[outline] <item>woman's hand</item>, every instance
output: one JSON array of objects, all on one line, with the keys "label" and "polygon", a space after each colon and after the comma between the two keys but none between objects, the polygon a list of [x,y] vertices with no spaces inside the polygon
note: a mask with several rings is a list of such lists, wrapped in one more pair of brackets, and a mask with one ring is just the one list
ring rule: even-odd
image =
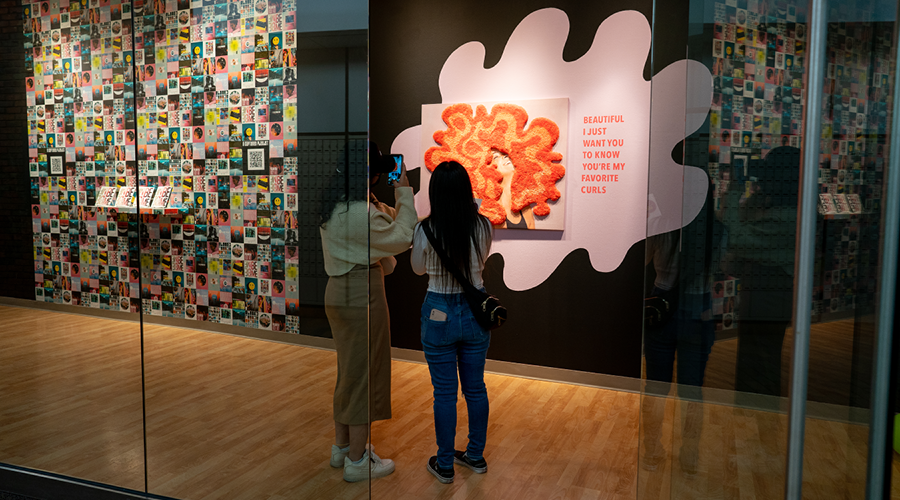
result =
[{"label": "woman's hand", "polygon": [[409,187],[409,183],[408,181],[405,162],[404,161],[401,165],[400,175],[399,179],[391,183],[391,186],[395,188],[400,187]]}]

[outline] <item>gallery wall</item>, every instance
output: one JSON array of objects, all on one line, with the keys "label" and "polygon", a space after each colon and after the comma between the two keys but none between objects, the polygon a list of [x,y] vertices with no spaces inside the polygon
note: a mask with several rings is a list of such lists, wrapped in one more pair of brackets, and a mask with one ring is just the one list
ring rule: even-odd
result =
[{"label": "gallery wall", "polygon": [[[294,1],[283,2],[172,2],[134,3],[105,2],[40,2],[24,6],[28,76],[25,80],[29,115],[32,219],[35,235],[34,296],[43,301],[172,317],[299,333],[298,164],[302,160],[315,169],[323,169],[325,152],[336,153],[334,143],[298,138],[297,39]],[[97,192],[104,187],[134,187],[171,188],[170,210],[141,216],[123,208],[109,209],[96,207]],[[347,51],[340,52],[339,88],[346,86]],[[347,123],[343,119],[329,132],[346,133]],[[307,94],[306,99],[331,102],[321,96]]]},{"label": "gallery wall", "polygon": [[[265,172],[249,172],[243,141],[215,141],[213,151],[206,142],[183,142],[201,124],[206,137],[222,130],[270,136],[268,124],[244,115],[243,105],[234,128],[212,118],[232,109],[217,103],[237,89],[242,104],[252,96],[242,88],[231,89],[230,62],[225,83],[213,72],[214,100],[205,78],[193,80],[195,64],[203,77],[203,59],[215,63],[219,51],[231,56],[231,41],[248,35],[217,36],[217,3],[209,8],[165,9],[162,22],[182,22],[175,14],[188,11],[186,28],[211,29],[212,39],[182,44],[180,28],[157,39],[157,16],[141,9],[135,58],[145,64],[137,82],[148,82],[142,43],[190,50],[183,64],[192,79],[175,101],[166,91],[166,108],[189,109],[190,128],[178,126],[177,149],[159,143],[159,116],[135,100],[137,138],[143,132],[158,139],[143,152],[127,141],[128,121],[123,121],[121,149],[126,175],[112,174],[119,165],[112,161],[110,175],[93,175],[93,189],[120,183],[180,187],[184,201],[195,205],[183,215],[143,216],[78,209],[79,183],[84,176],[84,198],[90,198],[88,163],[98,163],[75,150],[74,176],[64,184],[75,186],[76,206],[60,205],[59,180],[54,184],[41,140],[36,119],[33,169],[40,217],[34,218],[37,254],[34,294],[41,300],[128,311],[143,310],[149,314],[300,333],[299,310],[320,304],[326,278],[321,270],[311,191],[333,168],[347,137],[362,121],[360,93],[364,51],[316,45],[288,52],[289,68],[306,62],[308,73],[296,75],[298,83],[306,77],[310,91],[292,101],[281,93],[282,139],[269,139]],[[639,377],[644,269],[643,241],[627,245],[618,261],[600,271],[589,250],[576,248],[564,255],[543,280],[527,289],[504,282],[504,256],[492,255],[485,273],[488,287],[510,307],[512,320],[496,338],[490,354],[493,359],[625,376]],[[565,12],[571,25],[561,58],[576,61],[590,49],[600,24],[614,14],[631,9],[649,23],[653,16],[651,1],[622,5],[535,1],[514,5],[482,5],[474,1],[451,8],[406,2],[381,4],[372,12],[370,58],[372,135],[386,153],[397,134],[421,121],[421,105],[442,102],[437,82],[443,60],[464,43],[475,40],[485,45],[487,67],[496,64],[511,33],[531,12],[553,6]],[[394,346],[418,350],[419,310],[426,281],[410,272],[406,255],[400,255],[398,270],[388,279]],[[684,44],[687,4],[661,6],[668,19],[679,19],[654,33],[659,49],[651,66],[649,50],[635,62],[645,83],[684,54],[674,48]],[[271,43],[276,29],[287,31],[284,18],[262,31],[255,16],[240,10],[241,30],[252,27],[254,43]],[[344,114],[315,106],[338,95],[340,77],[342,69],[353,105]],[[613,209],[607,213],[571,216],[643,218],[642,210]],[[110,31],[98,30],[101,60],[116,43]],[[66,246],[60,227],[63,215],[78,223]],[[110,57],[113,77],[129,82],[129,70]],[[148,98],[162,87],[134,85],[131,92]],[[93,151],[116,150],[118,135],[109,144],[104,136]],[[273,86],[270,72],[266,87],[252,87],[256,102]],[[129,99],[112,97],[112,109],[129,109]],[[506,239],[554,238],[549,232],[541,237],[507,233]],[[283,17],[289,5],[266,3],[266,13],[280,9]],[[260,179],[283,190],[259,191]],[[168,166],[163,173],[160,152],[169,149]],[[299,211],[271,209],[276,200]],[[362,148],[354,146],[353,161],[363,160]],[[101,72],[100,103],[107,101]],[[34,64],[47,62],[42,47]],[[253,77],[260,60],[253,51]],[[235,225],[235,215],[251,223]],[[391,192],[378,192],[380,198],[391,199]],[[204,11],[212,15],[212,23],[204,22]],[[175,127],[166,123],[167,140]],[[173,160],[185,172],[172,171]],[[66,79],[53,74],[48,83]],[[191,54],[198,42],[201,56]],[[311,174],[309,184],[298,176]],[[271,242],[259,242],[265,232]],[[410,174],[417,185],[418,171]]]},{"label": "gallery wall", "polygon": [[[583,248],[572,248],[557,264],[554,260],[549,275],[528,286],[510,285],[504,255],[496,253],[489,258],[485,272],[486,285],[509,309],[510,321],[492,336],[490,359],[633,377],[640,377],[644,256],[644,241],[636,241],[617,260],[598,266],[596,255]],[[452,53],[470,41],[484,45],[484,69],[493,69],[502,59],[511,35],[524,19],[541,9],[556,8],[567,15],[569,28],[561,56],[565,62],[578,61],[592,48],[599,26],[612,15],[631,10],[653,20],[652,2],[488,2],[466,1],[451,5],[401,1],[381,2],[371,13],[371,135],[386,152],[403,132],[422,123],[422,105],[453,102],[442,99],[441,84],[443,67]],[[419,350],[419,310],[426,288],[426,278],[414,275],[409,268],[407,255],[400,255],[397,270],[386,279],[394,346]],[[658,50],[651,65],[649,49],[638,61],[639,74],[646,82],[672,63],[684,58],[688,10],[687,2],[658,4],[657,18],[671,20],[657,25],[654,35]],[[637,196],[638,210],[613,206],[607,211],[573,213],[567,205],[566,217],[596,218],[590,239],[601,237],[611,221],[636,215],[642,219],[638,231],[644,231],[646,184]],[[496,230],[495,239],[514,240],[524,247],[573,238],[572,232]],[[581,172],[581,158],[562,160],[571,176],[569,195],[579,185],[575,180]],[[543,81],[565,78],[535,66],[531,77]],[[613,67],[596,66],[598,86]],[[649,111],[649,102],[635,102],[634,112]],[[406,163],[412,170],[422,163],[416,157]],[[414,185],[418,184],[422,172],[411,170]],[[377,191],[379,198],[390,198],[389,190]],[[570,97],[561,89],[558,94],[542,97]],[[606,235],[612,240],[621,237],[614,232]],[[504,98],[495,95],[485,100],[496,101]],[[534,262],[546,268],[547,262]]]}]

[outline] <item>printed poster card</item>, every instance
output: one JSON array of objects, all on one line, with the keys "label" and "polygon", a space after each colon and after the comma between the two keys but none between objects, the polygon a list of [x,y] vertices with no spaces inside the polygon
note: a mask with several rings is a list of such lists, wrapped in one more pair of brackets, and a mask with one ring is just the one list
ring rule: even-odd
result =
[{"label": "printed poster card", "polygon": [[101,207],[110,207],[115,205],[117,194],[117,188],[110,186],[105,186],[100,188],[99,194],[97,198],[97,202],[96,206]]},{"label": "printed poster card", "polygon": [[136,206],[136,189],[133,187],[125,187],[120,190],[118,196],[116,199],[115,205],[119,207],[126,207],[131,208]]},{"label": "printed poster card", "polygon": [[48,162],[50,175],[64,175],[65,169],[66,148],[48,148],[47,151]]},{"label": "printed poster card", "polygon": [[269,155],[269,140],[256,140],[254,141],[245,141],[241,144],[243,161],[244,175],[264,175],[268,173]]},{"label": "printed poster card", "polygon": [[147,186],[141,186],[139,189],[139,207],[146,208],[151,206],[153,198],[155,188]]},{"label": "printed poster card", "polygon": [[179,209],[183,208],[183,200],[181,191],[172,189],[170,193],[169,201],[167,207],[173,209]]},{"label": "printed poster card", "polygon": [[834,201],[833,195],[828,193],[819,193],[819,210],[821,214],[828,215],[839,213]]},{"label": "printed poster card", "polygon": [[849,202],[845,194],[839,193],[841,194],[834,194],[833,196],[838,213],[843,214],[848,214],[852,213]]},{"label": "printed poster card", "polygon": [[861,200],[859,194],[847,194],[846,196],[850,207],[851,214],[862,214],[862,205]]}]

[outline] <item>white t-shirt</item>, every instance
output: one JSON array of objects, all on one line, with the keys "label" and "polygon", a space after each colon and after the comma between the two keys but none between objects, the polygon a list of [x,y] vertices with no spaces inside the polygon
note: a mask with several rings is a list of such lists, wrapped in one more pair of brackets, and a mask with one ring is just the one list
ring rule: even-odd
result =
[{"label": "white t-shirt", "polygon": [[[442,265],[439,257],[432,247],[419,222],[415,228],[411,257],[411,266],[414,272],[419,275],[428,273],[429,277],[428,291],[445,294],[462,293],[463,289],[452,276]],[[471,274],[471,282],[477,288],[483,288],[482,271],[484,267],[484,261],[479,259],[473,245],[470,252]],[[492,230],[488,233],[480,233],[479,244],[482,250],[481,255],[485,260],[489,253],[492,236]]]}]

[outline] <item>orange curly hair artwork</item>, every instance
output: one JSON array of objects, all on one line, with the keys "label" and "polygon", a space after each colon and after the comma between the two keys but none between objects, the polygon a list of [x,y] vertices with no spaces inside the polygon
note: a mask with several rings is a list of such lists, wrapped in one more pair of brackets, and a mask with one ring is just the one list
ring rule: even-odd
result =
[{"label": "orange curly hair artwork", "polygon": [[431,172],[441,162],[454,160],[463,165],[468,171],[476,198],[481,199],[480,211],[495,226],[535,229],[534,216],[544,217],[550,214],[551,208],[549,202],[560,200],[561,194],[555,184],[565,176],[565,167],[561,164],[562,154],[552,151],[560,136],[559,126],[550,119],[540,117],[532,119],[526,130],[528,115],[524,107],[507,103],[494,104],[489,114],[484,105],[477,105],[473,115],[472,105],[462,103],[450,105],[440,115],[448,128],[434,132],[433,139],[439,145],[428,149],[424,157],[425,166]]}]

